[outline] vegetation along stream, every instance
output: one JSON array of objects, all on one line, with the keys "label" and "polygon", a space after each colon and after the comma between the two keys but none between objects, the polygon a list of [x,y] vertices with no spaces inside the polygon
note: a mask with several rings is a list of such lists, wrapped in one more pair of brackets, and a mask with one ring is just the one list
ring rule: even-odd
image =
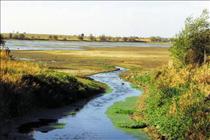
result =
[{"label": "vegetation along stream", "polygon": [[140,91],[131,87],[130,83],[126,82],[119,77],[120,73],[126,70],[123,68],[118,68],[118,70],[112,72],[100,73],[89,77],[93,79],[105,83],[111,87],[111,93],[103,94],[91,100],[85,105],[84,105],[82,109],[78,110],[75,112],[70,113],[66,116],[64,116],[57,120],[57,127],[54,129],[46,131],[42,131],[39,129],[33,129],[32,135],[33,139],[41,140],[48,139],[52,140],[57,139],[98,139],[102,140],[105,139],[114,140],[121,139],[125,140],[140,139],[148,139],[147,135],[142,132],[135,136],[129,133],[122,131],[114,126],[110,119],[106,115],[107,108],[117,101],[121,101],[128,97],[134,96],[138,96],[140,93]]}]

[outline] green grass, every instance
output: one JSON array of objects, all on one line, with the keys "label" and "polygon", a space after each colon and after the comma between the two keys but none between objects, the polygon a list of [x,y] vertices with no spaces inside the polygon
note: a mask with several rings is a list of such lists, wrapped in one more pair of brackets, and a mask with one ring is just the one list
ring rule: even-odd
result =
[{"label": "green grass", "polygon": [[54,129],[63,129],[65,127],[65,123],[56,123],[49,126],[52,127]]},{"label": "green grass", "polygon": [[72,116],[76,115],[76,112],[72,112],[74,111],[70,112],[69,111],[68,115],[72,115]]},{"label": "green grass", "polygon": [[136,137],[143,139],[148,139],[142,132],[140,128],[142,128],[146,127],[146,124],[144,122],[140,121],[136,121],[133,119],[132,118],[132,114],[133,116],[135,112],[136,114],[136,107],[138,99],[138,97],[130,97],[128,98],[127,98],[123,101],[118,102],[114,103],[111,107],[109,107],[106,113],[108,116],[112,121],[115,126],[130,134],[134,135]]},{"label": "green grass", "polygon": [[106,93],[107,94],[112,93],[113,89],[111,87],[107,86],[105,94]]},{"label": "green grass", "polygon": [[130,97],[123,101],[118,102],[114,103],[110,108],[109,107],[107,113],[108,115],[111,119],[115,125],[115,126],[125,128],[136,128],[145,126],[145,123],[135,121],[129,117],[135,113],[136,110],[135,110],[138,98],[136,97]]}]

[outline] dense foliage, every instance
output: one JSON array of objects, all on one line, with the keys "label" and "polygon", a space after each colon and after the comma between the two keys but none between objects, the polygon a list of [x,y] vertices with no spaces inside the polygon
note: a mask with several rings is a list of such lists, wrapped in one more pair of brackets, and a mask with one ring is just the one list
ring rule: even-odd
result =
[{"label": "dense foliage", "polygon": [[200,17],[194,19],[191,17],[187,18],[185,24],[185,28],[178,34],[174,40],[173,46],[170,48],[171,54],[174,59],[176,63],[183,65],[192,64],[199,64],[205,63],[207,59],[207,55],[209,55],[210,51],[210,24],[208,18],[209,20],[209,14],[207,10],[204,10]]},{"label": "dense foliage", "polygon": [[124,75],[126,79],[133,82],[139,87],[144,89],[144,94],[140,97],[139,104],[137,108],[138,112],[136,115],[139,116],[139,120],[147,123],[151,128],[154,127],[158,133],[166,138],[171,139],[189,139],[193,140],[198,139],[203,140],[209,138],[209,110],[208,108],[210,104],[209,95],[210,84],[209,75],[210,71],[209,68],[209,64],[207,64],[195,69],[190,66],[183,68],[178,69],[175,67],[165,67],[161,70],[150,72],[144,73],[138,72],[132,73],[130,72]]}]

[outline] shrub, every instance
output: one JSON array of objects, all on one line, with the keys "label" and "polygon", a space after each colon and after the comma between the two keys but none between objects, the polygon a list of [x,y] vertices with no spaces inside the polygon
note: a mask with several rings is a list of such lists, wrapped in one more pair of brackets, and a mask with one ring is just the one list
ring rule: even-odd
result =
[{"label": "shrub", "polygon": [[210,52],[210,27],[209,29],[210,24],[208,20],[209,18],[209,14],[207,10],[204,10],[200,17],[194,19],[191,17],[187,18],[185,22],[185,28],[178,34],[174,40],[173,45],[170,49],[172,57],[173,57],[175,62],[179,65],[197,64],[199,65],[206,62],[207,56]]},{"label": "shrub", "polygon": [[[207,64],[199,68],[194,69],[190,66],[181,69],[177,69],[176,67],[167,68],[167,67],[160,71],[155,72],[151,72],[151,74],[141,75],[138,79],[144,87],[146,87],[145,93],[140,97],[139,106],[138,104],[139,115],[143,116],[143,120],[150,126],[155,126],[159,133],[169,139],[206,139],[209,137],[208,133],[208,124],[209,126],[208,117],[208,112],[209,100],[206,100],[206,96],[208,96],[208,92],[209,86],[206,80],[200,80],[208,75],[209,69],[208,70],[209,64]],[[182,80],[176,80],[177,77],[182,77]],[[150,76],[150,78],[147,77]]]}]

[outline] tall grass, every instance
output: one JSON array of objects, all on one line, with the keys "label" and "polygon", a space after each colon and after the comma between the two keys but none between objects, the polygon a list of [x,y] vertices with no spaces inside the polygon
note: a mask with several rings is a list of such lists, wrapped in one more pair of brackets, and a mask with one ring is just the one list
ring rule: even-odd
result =
[{"label": "tall grass", "polygon": [[39,65],[34,63],[21,61],[12,60],[9,56],[5,50],[1,50],[1,67],[0,71],[1,75],[0,80],[0,118],[4,120],[5,119],[10,119],[34,110],[41,108],[57,107],[65,105],[82,99],[87,98],[101,92],[105,91],[106,86],[100,83],[93,81],[89,79],[79,78],[69,75],[65,73],[53,71],[46,68],[43,68]]}]

